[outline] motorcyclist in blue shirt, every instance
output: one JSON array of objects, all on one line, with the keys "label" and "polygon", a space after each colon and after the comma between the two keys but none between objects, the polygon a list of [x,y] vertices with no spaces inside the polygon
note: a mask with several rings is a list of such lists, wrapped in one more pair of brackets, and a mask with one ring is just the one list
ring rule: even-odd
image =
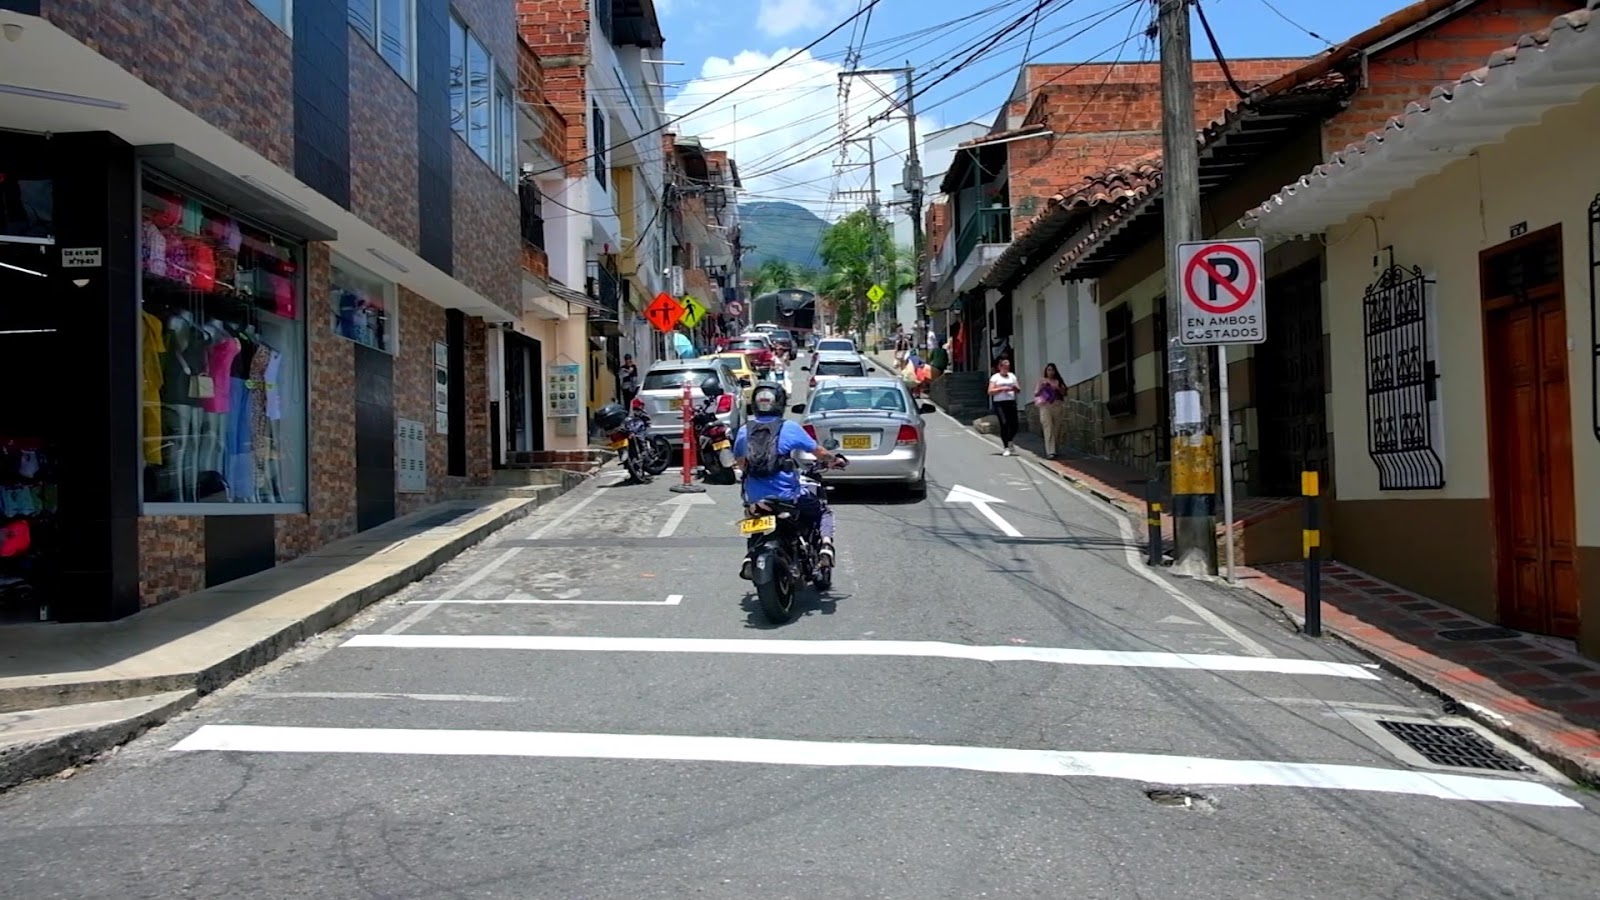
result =
[{"label": "motorcyclist in blue shirt", "polygon": [[[819,564],[827,568],[834,564],[833,513],[815,488],[802,484],[797,468],[792,461],[792,454],[798,451],[811,454],[821,461],[835,466],[844,460],[820,445],[797,423],[783,418],[788,398],[782,386],[775,383],[762,383],[755,388],[752,398],[754,420],[742,426],[735,440],[734,451],[737,466],[743,473],[743,492],[746,503],[773,498],[794,503],[800,524],[818,526],[822,544],[819,554]],[[751,579],[751,561],[746,558],[740,572],[741,579]]]}]

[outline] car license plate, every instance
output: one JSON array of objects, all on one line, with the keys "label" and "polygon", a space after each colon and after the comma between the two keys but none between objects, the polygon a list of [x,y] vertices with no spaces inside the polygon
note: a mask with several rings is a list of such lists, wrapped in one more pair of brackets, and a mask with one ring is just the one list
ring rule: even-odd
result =
[{"label": "car license plate", "polygon": [[681,411],[683,404],[682,398],[675,398],[668,401],[668,409],[675,411]]},{"label": "car license plate", "polygon": [[713,449],[719,451],[727,449],[730,447],[730,442],[726,440],[722,440],[713,443]]},{"label": "car license plate", "polygon": [[767,533],[776,530],[776,516],[762,516],[760,517],[746,519],[739,522],[739,528],[741,533],[746,535],[763,533]]},{"label": "car license plate", "polygon": [[628,446],[628,439],[626,438],[612,440],[609,445],[609,449],[616,450],[620,450]]},{"label": "car license plate", "polygon": [[871,448],[871,439],[869,435],[846,435],[841,437],[841,448],[848,450],[866,450]]}]

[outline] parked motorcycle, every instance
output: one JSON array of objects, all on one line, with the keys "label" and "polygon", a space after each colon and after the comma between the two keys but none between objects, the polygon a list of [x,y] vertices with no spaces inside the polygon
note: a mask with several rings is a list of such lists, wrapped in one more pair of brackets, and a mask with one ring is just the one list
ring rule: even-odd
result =
[{"label": "parked motorcycle", "polygon": [[618,451],[620,464],[627,470],[632,480],[639,483],[649,483],[654,475],[663,474],[670,462],[672,445],[663,437],[650,434],[651,420],[648,414],[640,410],[630,410],[618,403],[611,403],[600,408],[595,415],[596,424],[607,434],[610,449]]},{"label": "parked motorcycle", "polygon": [[[801,527],[796,520],[797,506],[791,502],[769,498],[752,503],[745,502],[745,518],[739,522],[739,530],[747,539],[747,553],[751,563],[751,576],[762,615],[772,624],[782,624],[791,618],[795,594],[809,582],[824,592],[832,587],[832,568],[820,566],[821,534],[816,526]],[[822,479],[827,465],[814,460],[801,470],[802,485],[816,488],[817,496],[826,502]],[[832,451],[839,445],[837,441],[830,439],[822,445]],[[843,456],[834,454],[839,467],[848,463]]]},{"label": "parked motorcycle", "polygon": [[703,481],[715,484],[733,484],[735,479],[734,472],[733,436],[718,415],[731,409],[730,403],[724,402],[726,396],[722,385],[716,377],[707,377],[700,386],[705,398],[693,411],[692,419],[697,461],[703,469]]}]

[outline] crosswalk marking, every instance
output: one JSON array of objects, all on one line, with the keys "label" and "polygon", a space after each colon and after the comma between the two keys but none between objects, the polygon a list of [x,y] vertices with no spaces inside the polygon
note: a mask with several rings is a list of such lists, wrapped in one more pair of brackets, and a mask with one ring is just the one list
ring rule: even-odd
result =
[{"label": "crosswalk marking", "polygon": [[1374,671],[1359,665],[1306,659],[1137,651],[1117,651],[1005,645],[981,646],[929,641],[787,640],[595,637],[522,635],[468,635],[360,634],[348,639],[342,647],[361,648],[711,653],[728,654],[915,657],[958,659],[991,662],[1035,662],[1065,665],[1130,667],[1331,676],[1364,680],[1379,680]]},{"label": "crosswalk marking", "polygon": [[1133,753],[1033,750],[943,745],[831,742],[700,736],[470,730],[383,729],[226,725],[206,725],[173,747],[178,752],[310,753],[518,757],[715,762],[797,766],[934,768],[1006,774],[1104,778],[1165,785],[1286,787],[1414,795],[1449,800],[1576,808],[1581,805],[1545,785],[1525,781],[1342,765],[1218,759]]}]

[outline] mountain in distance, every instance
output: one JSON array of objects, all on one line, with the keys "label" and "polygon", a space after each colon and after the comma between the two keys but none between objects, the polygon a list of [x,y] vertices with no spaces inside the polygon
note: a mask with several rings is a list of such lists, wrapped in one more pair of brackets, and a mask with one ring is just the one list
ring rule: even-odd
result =
[{"label": "mountain in distance", "polygon": [[820,234],[828,226],[824,220],[806,208],[797,204],[778,201],[759,201],[739,205],[742,244],[756,248],[744,257],[743,267],[745,272],[752,272],[766,260],[779,259],[805,269],[819,268],[822,264],[818,253]]}]

